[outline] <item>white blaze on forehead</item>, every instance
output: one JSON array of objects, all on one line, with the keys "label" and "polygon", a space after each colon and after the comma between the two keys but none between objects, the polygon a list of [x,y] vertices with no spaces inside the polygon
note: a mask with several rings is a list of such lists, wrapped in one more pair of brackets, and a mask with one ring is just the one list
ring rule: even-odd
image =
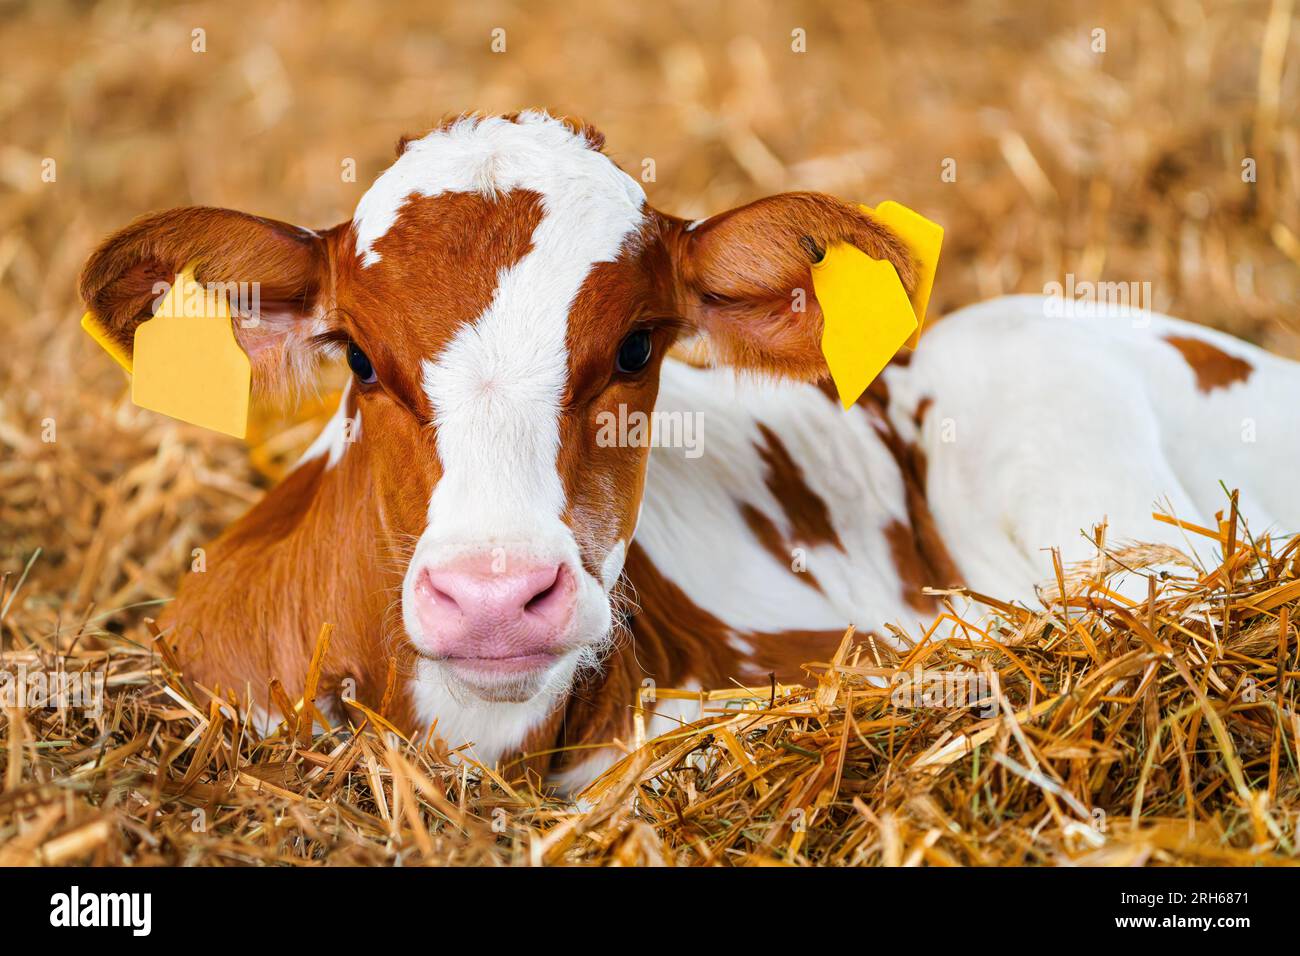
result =
[{"label": "white blaze on forehead", "polygon": [[541,196],[542,217],[532,236],[532,248],[519,262],[498,272],[494,299],[482,315],[462,328],[435,359],[423,362],[423,385],[432,405],[443,474],[430,500],[430,530],[439,540],[525,539],[553,550],[566,535],[561,520],[566,498],[557,468],[560,405],[568,376],[567,313],[595,263],[613,261],[644,220],[644,196],[639,185],[560,122],[535,112],[514,123],[499,119],[465,121],[416,141],[361,201],[356,219],[358,253],[369,263],[378,259],[370,244],[391,225],[404,198],[415,192],[532,190]]},{"label": "white blaze on forehead", "polygon": [[[357,254],[368,267],[382,258],[372,247],[395,224],[403,204],[412,196],[433,196],[449,192],[471,192],[490,196],[514,189],[533,189],[557,202],[569,200],[576,219],[607,216],[611,231],[633,219],[639,223],[645,196],[639,184],[603,155],[589,147],[585,138],[542,111],[525,111],[513,122],[498,117],[466,118],[409,143],[397,161],[379,176],[359,202],[353,218]],[[594,232],[602,224],[591,223]]]},{"label": "white blaze on forehead", "polygon": [[560,413],[568,376],[567,314],[595,263],[613,261],[644,221],[645,198],[639,186],[580,136],[544,114],[530,112],[516,124],[499,119],[461,122],[409,145],[405,154],[366,194],[354,219],[358,254],[366,266],[381,260],[372,245],[393,225],[407,197],[454,191],[497,195],[521,188],[539,194],[542,214],[525,257],[498,272],[493,299],[481,315],[461,328],[438,355],[422,362],[423,386],[431,404],[442,473],[429,502],[428,525],[418,542],[403,585],[403,620],[409,635],[419,636],[421,624],[410,600],[418,568],[436,566],[471,551],[493,551],[501,545],[507,564],[526,550],[535,559],[565,563],[576,572],[576,604],[569,637],[580,643],[549,672],[546,688],[524,703],[474,702],[436,662],[423,660],[411,686],[422,722],[435,721],[449,739],[474,739],[479,757],[490,760],[522,744],[525,735],[542,722],[562,698],[578,669],[595,665],[611,624],[608,598],[600,582],[585,571],[574,535],[564,523],[565,491],[557,467]]}]

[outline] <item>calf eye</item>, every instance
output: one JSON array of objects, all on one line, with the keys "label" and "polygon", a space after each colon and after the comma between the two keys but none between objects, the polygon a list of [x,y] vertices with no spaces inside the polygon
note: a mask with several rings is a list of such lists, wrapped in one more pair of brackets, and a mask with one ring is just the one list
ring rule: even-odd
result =
[{"label": "calf eye", "polygon": [[377,381],[377,376],[371,362],[362,350],[354,343],[349,343],[347,356],[349,367],[363,384],[371,384]]},{"label": "calf eye", "polygon": [[617,370],[621,373],[633,373],[641,370],[648,364],[652,353],[652,339],[649,330],[642,329],[632,332],[624,339],[619,348],[616,364]]}]

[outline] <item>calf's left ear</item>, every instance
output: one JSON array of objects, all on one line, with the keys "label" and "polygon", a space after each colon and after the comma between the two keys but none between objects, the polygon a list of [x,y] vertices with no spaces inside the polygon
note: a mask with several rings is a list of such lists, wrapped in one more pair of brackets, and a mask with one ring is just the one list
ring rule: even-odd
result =
[{"label": "calf's left ear", "polygon": [[[901,309],[912,315],[913,330],[923,316],[912,309],[908,299],[933,276],[934,261],[917,261],[882,203],[880,215],[823,194],[800,192],[768,197],[692,225],[682,225],[674,246],[679,299],[686,318],[707,336],[718,359],[739,368],[808,381],[824,380],[828,373],[827,354],[835,355],[835,343],[843,336],[851,353],[863,336],[870,352],[873,310],[892,324],[888,332],[890,354],[913,334],[889,318]],[[827,325],[827,311],[864,310],[865,322],[847,330]],[[880,367],[856,376],[832,365],[831,370],[843,396],[855,386],[848,380],[874,377]]]}]

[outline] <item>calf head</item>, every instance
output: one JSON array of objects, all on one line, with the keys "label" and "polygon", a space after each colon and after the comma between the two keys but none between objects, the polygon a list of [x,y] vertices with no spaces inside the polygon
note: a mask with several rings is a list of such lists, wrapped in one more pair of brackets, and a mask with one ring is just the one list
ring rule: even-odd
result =
[{"label": "calf head", "polygon": [[335,423],[314,449],[376,513],[377,551],[405,542],[393,574],[406,638],[419,654],[428,715],[468,705],[524,706],[534,716],[557,705],[585,664],[597,664],[614,628],[613,595],[638,520],[648,446],[598,441],[601,412],[652,412],[664,355],[680,336],[699,337],[717,361],[762,374],[817,380],[826,374],[819,343],[822,325],[809,267],[832,242],[848,242],[894,266],[910,291],[913,266],[897,237],[854,206],[810,192],[779,195],[692,224],[652,209],[639,185],[602,152],[602,136],[580,124],[529,111],[510,117],[463,117],[400,145],[398,159],[365,193],[352,220],[320,233],[228,210],[191,207],[148,216],[111,237],[91,258],[82,277],[82,295],[124,350],[162,283],[193,262],[200,283],[257,283],[261,304],[256,323],[236,322],[236,337],[252,360],[255,391],[280,391],[310,377],[318,354],[344,352],[354,374]]}]

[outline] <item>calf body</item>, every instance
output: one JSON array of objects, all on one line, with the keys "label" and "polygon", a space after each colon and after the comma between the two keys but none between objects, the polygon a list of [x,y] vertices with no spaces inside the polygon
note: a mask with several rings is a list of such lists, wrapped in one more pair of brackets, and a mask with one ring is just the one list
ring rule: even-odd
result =
[{"label": "calf body", "polygon": [[[1161,499],[1186,519],[1205,523],[1221,504],[1218,478],[1243,488],[1245,511],[1289,531],[1295,516],[1280,476],[1296,456],[1289,410],[1300,395],[1297,367],[1232,340],[1161,316],[1053,319],[1043,298],[1000,299],[941,320],[847,412],[827,389],[816,298],[800,310],[817,250],[844,241],[892,264],[908,289],[914,266],[899,239],[856,207],[811,194],[787,194],[692,224],[658,212],[603,153],[592,129],[537,113],[512,118],[462,118],[408,144],[363,199],[353,220],[319,233],[215,209],[180,210],[148,218],[111,238],[86,266],[82,293],[124,349],[147,310],[149,282],[197,259],[200,280],[261,282],[265,315],[237,333],[261,388],[308,374],[313,354],[343,350],[355,375],[332,422],[290,476],[210,547],[205,572],[187,575],[164,621],[192,680],[252,702],[269,722],[279,716],[267,683],[277,677],[296,698],[321,624],[335,626],[322,677],[323,707],[337,720],[353,696],[417,736],[428,731],[492,764],[522,752],[569,750],[546,765],[574,787],[609,763],[613,738],[626,738],[639,685],[704,687],[799,677],[799,664],[828,657],[848,623],[890,641],[889,624],[915,631],[936,609],[923,587],[963,584],[998,596],[1029,599],[1049,565],[1040,550],[1058,544],[1066,560],[1092,556],[1081,532],[1107,518],[1112,538],[1183,540],[1148,516]],[[689,447],[654,447],[608,428],[654,411],[695,427]],[[666,729],[684,714],[661,704],[651,731]],[[689,338],[704,364],[669,351]]]},{"label": "calf body", "polygon": [[[801,677],[799,664],[830,659],[848,623],[893,644],[890,624],[918,637],[939,609],[923,588],[956,585],[1034,607],[1036,587],[1055,584],[1050,548],[1058,548],[1066,565],[1097,557],[1091,533],[1104,520],[1110,547],[1136,542],[1194,549],[1184,531],[1151,518],[1156,510],[1208,527],[1230,504],[1221,484],[1237,489],[1253,534],[1290,535],[1300,528],[1300,509],[1285,465],[1300,459],[1300,431],[1292,410],[1300,400],[1300,366],[1228,336],[1159,314],[1054,318],[1057,304],[1039,296],[1014,296],[963,309],[935,323],[914,353],[900,356],[853,409],[846,412],[823,386],[738,379],[729,371],[665,363],[659,408],[704,411],[707,452],[695,461],[676,448],[654,450],[628,579],[640,609],[610,670],[605,740],[620,732],[637,684],[649,676],[660,686],[719,687]],[[648,729],[659,734],[696,715],[697,707],[669,701]],[[1146,597],[1146,577],[1136,572],[1118,577],[1116,585],[1136,599]],[[577,763],[568,779],[578,784],[605,765],[605,754]]]}]

